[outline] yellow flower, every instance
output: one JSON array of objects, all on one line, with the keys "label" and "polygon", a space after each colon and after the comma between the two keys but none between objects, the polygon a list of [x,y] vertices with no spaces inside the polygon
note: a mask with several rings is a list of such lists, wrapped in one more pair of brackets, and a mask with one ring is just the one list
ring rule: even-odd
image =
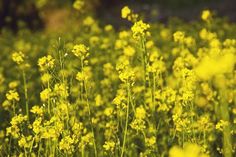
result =
[{"label": "yellow flower", "polygon": [[8,91],[8,93],[6,95],[7,100],[11,101],[16,100],[14,101],[19,101],[20,100],[19,95],[15,90],[12,90]]},{"label": "yellow flower", "polygon": [[169,29],[165,28],[163,29],[161,29],[160,36],[165,40],[167,40],[171,38],[171,31]]},{"label": "yellow flower", "polygon": [[109,151],[113,152],[115,147],[115,142],[111,141],[106,141],[104,145],[103,144],[103,148],[107,151]]},{"label": "yellow flower", "polygon": [[9,136],[10,135],[14,138],[19,138],[20,134],[20,130],[18,126],[17,125],[13,125],[13,126],[6,128],[6,135]]},{"label": "yellow flower", "polygon": [[123,31],[119,32],[119,38],[121,39],[125,39],[130,37],[130,33],[127,31]]},{"label": "yellow flower", "polygon": [[78,44],[80,45],[75,45],[73,48],[72,53],[76,56],[83,59],[89,55],[88,50],[90,49],[83,44]]},{"label": "yellow flower", "polygon": [[54,67],[55,59],[50,55],[46,55],[48,56],[45,56],[39,59],[38,61],[38,65],[40,69],[40,71],[44,71],[43,72]]},{"label": "yellow flower", "polygon": [[183,43],[185,38],[185,33],[180,31],[175,32],[173,35],[175,43],[176,42]]},{"label": "yellow flower", "polygon": [[169,152],[169,157],[210,157],[206,154],[202,153],[201,147],[195,144],[185,144],[183,149],[177,146],[172,147]]},{"label": "yellow flower", "polygon": [[76,0],[75,2],[74,0],[73,7],[73,8],[79,11],[83,8],[85,4],[84,1],[85,0]]},{"label": "yellow flower", "polygon": [[136,110],[135,117],[138,119],[145,119],[146,117],[146,110],[142,107],[144,106],[139,106],[141,107],[137,107]]},{"label": "yellow flower", "polygon": [[95,101],[95,105],[97,106],[101,106],[103,104],[103,100],[100,94],[98,94],[97,96],[96,94]]},{"label": "yellow flower", "polygon": [[147,138],[145,140],[145,145],[148,147],[155,148],[156,146],[156,137],[155,136],[151,136],[153,137]]},{"label": "yellow flower", "polygon": [[88,81],[91,77],[92,79],[92,75],[91,68],[87,66],[83,68],[82,71],[77,73],[76,78],[76,79],[81,82],[84,81]]},{"label": "yellow flower", "polygon": [[111,76],[113,72],[114,68],[111,63],[107,63],[103,65],[103,71],[105,76]]},{"label": "yellow flower", "polygon": [[43,108],[38,106],[33,106],[31,110],[30,109],[31,112],[40,116],[44,115],[43,114]]},{"label": "yellow flower", "polygon": [[123,51],[126,56],[130,57],[134,56],[135,52],[135,49],[133,47],[129,46],[125,47]]},{"label": "yellow flower", "polygon": [[186,46],[190,47],[194,47],[195,45],[195,39],[192,37],[187,37],[184,39],[184,44],[185,42]]},{"label": "yellow flower", "polygon": [[33,130],[35,134],[39,134],[41,132],[42,124],[41,125],[42,121],[42,118],[40,117],[36,119],[35,120],[32,125],[33,127],[33,129],[31,130]]},{"label": "yellow flower", "polygon": [[130,125],[132,129],[136,130],[137,131],[144,131],[142,130],[146,129],[145,121],[141,119],[134,119],[131,123]]},{"label": "yellow flower", "polygon": [[82,144],[82,146],[88,145],[92,145],[93,144],[92,140],[93,142],[93,135],[90,131],[90,133],[88,133],[85,135],[81,137],[80,147],[79,145],[80,149]]},{"label": "yellow flower", "polygon": [[12,55],[12,60],[18,64],[20,64],[24,62],[25,55],[21,52],[14,52]]},{"label": "yellow flower", "polygon": [[113,112],[113,108],[111,107],[107,107],[104,111],[104,115],[109,116],[111,116]]},{"label": "yellow flower", "polygon": [[59,144],[59,149],[64,151],[65,152],[69,154],[73,153],[74,149],[73,143],[74,145],[74,140],[69,136],[67,136],[63,138],[62,139]]},{"label": "yellow flower", "polygon": [[133,35],[134,39],[138,39],[144,37],[146,35],[147,35],[148,32],[147,31],[150,27],[150,25],[145,23],[141,20],[139,21],[134,23],[134,24],[131,28]]},{"label": "yellow flower", "polygon": [[201,16],[202,20],[207,21],[209,21],[212,16],[211,12],[208,10],[204,10],[203,9],[202,14]]},{"label": "yellow flower", "polygon": [[80,123],[74,123],[72,129],[73,132],[75,136],[80,137],[82,135],[83,131],[84,128],[83,123],[79,122]]},{"label": "yellow flower", "polygon": [[125,83],[130,82],[128,83],[133,83],[135,79],[135,75],[134,71],[130,68],[127,68],[125,69],[121,72],[119,73],[119,77],[121,81]]},{"label": "yellow flower", "polygon": [[30,148],[31,144],[32,136],[31,135],[27,137],[23,136],[21,138],[18,142],[19,146],[22,148]]},{"label": "yellow flower", "polygon": [[46,73],[41,76],[41,80],[43,84],[49,84],[47,83],[51,80],[52,76],[48,73]]},{"label": "yellow flower", "polygon": [[12,118],[11,122],[10,122],[12,126],[20,124],[25,121],[27,120],[27,116],[22,116],[24,115],[21,114],[17,115]]},{"label": "yellow flower", "polygon": [[92,36],[91,38],[90,36],[89,42],[91,46],[94,46],[99,43],[99,39],[100,40],[98,36]]},{"label": "yellow flower", "polygon": [[20,147],[24,147],[27,143],[26,139],[27,138],[23,137],[18,141],[18,143]]},{"label": "yellow flower", "polygon": [[213,48],[220,48],[221,44],[221,42],[219,41],[220,40],[215,38],[210,41],[210,46]]},{"label": "yellow flower", "polygon": [[86,74],[83,73],[85,72],[79,72],[76,74],[76,78],[77,80],[82,82],[83,81],[87,81],[88,80],[88,76],[87,78]]},{"label": "yellow flower", "polygon": [[208,56],[204,57],[200,63],[196,68],[195,71],[198,77],[204,80],[208,80],[212,78],[214,76],[222,74],[229,73],[233,71],[234,65],[236,61],[235,59],[235,55],[231,53],[226,53],[221,55],[221,54],[214,56]]},{"label": "yellow flower", "polygon": [[62,83],[63,84],[58,83],[56,85],[55,83],[54,89],[54,93],[58,96],[64,98],[65,98],[69,96],[68,90],[68,86],[67,85]]},{"label": "yellow flower", "polygon": [[229,122],[227,121],[221,120],[216,124],[215,128],[220,131],[223,131],[224,128],[229,125]]},{"label": "yellow flower", "polygon": [[146,46],[147,49],[151,49],[154,45],[154,43],[151,39],[150,41],[147,41]]},{"label": "yellow flower", "polygon": [[86,17],[83,21],[83,25],[88,26],[92,26],[95,22],[95,20],[90,16]]},{"label": "yellow flower", "polygon": [[51,95],[52,90],[49,88],[44,89],[40,94],[40,97],[43,102],[47,101],[50,97]]},{"label": "yellow flower", "polygon": [[122,8],[121,13],[121,17],[125,19],[131,14],[131,11],[129,7],[127,6],[126,6]]},{"label": "yellow flower", "polygon": [[200,30],[199,35],[201,39],[210,41],[211,40],[212,40],[217,37],[217,34],[215,33],[213,33],[209,31],[205,28],[204,28]]},{"label": "yellow flower", "polygon": [[8,84],[10,85],[8,85],[10,89],[14,89],[19,86],[19,81],[13,81]]},{"label": "yellow flower", "polygon": [[113,30],[113,26],[111,25],[106,25],[104,29],[106,32],[109,32]]},{"label": "yellow flower", "polygon": [[235,47],[236,45],[236,40],[234,39],[226,39],[223,43],[224,46],[227,47]]}]

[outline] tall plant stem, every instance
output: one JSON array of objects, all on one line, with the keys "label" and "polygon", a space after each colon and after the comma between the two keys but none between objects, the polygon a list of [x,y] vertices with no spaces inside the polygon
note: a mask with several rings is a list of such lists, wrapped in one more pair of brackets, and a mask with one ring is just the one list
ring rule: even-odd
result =
[{"label": "tall plant stem", "polygon": [[228,125],[223,128],[223,153],[224,157],[232,157],[232,146],[231,131],[230,118],[228,108],[229,107],[228,104],[227,100],[224,98],[227,98],[226,92],[227,93],[226,89],[220,89],[221,102],[220,107],[221,119],[229,123],[228,124]]},{"label": "tall plant stem", "polygon": [[123,142],[121,156],[122,157],[124,156],[125,148],[127,133],[128,129],[128,125],[129,111],[130,97],[130,85],[131,84],[127,83],[127,90],[128,94],[127,103],[126,115],[125,124],[125,129],[124,133]]},{"label": "tall plant stem", "polygon": [[25,105],[26,109],[26,114],[29,120],[29,110],[28,97],[28,93],[27,84],[25,72],[23,69],[23,79],[24,89],[25,103],[26,107]]}]

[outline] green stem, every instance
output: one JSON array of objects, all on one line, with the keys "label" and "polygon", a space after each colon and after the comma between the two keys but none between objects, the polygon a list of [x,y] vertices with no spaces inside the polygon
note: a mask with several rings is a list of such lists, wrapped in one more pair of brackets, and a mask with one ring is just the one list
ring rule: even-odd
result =
[{"label": "green stem", "polygon": [[82,152],[81,156],[84,157],[84,146],[82,146],[82,151],[81,154]]},{"label": "green stem", "polygon": [[92,121],[91,115],[92,117],[91,113],[91,109],[90,106],[88,99],[88,94],[86,82],[84,81],[85,92],[86,96],[86,101],[89,112],[89,118],[92,131],[93,137],[93,143],[94,149],[95,157],[97,157],[97,148],[95,140],[95,135],[93,126]]},{"label": "green stem", "polygon": [[24,147],[24,151],[25,157],[27,157],[27,152],[25,148]]},{"label": "green stem", "polygon": [[142,56],[143,63],[144,77],[144,85],[146,90],[147,86],[147,81],[146,76],[147,78],[147,71],[146,73],[147,69],[146,71],[147,61],[147,53],[145,43],[145,39],[143,38],[141,38],[141,42]]},{"label": "green stem", "polygon": [[24,93],[26,104],[26,114],[29,120],[29,110],[28,97],[28,92],[26,78],[25,72],[23,69],[23,79],[24,89]]},{"label": "green stem", "polygon": [[[48,104],[48,114],[51,115],[51,110],[50,103],[50,99],[46,100],[48,101],[47,104],[48,102],[47,106]],[[47,88],[50,89],[50,82],[48,80]],[[48,97],[49,97],[49,96],[48,95]]]},{"label": "green stem", "polygon": [[227,94],[225,93],[227,93],[226,89],[220,89],[221,105],[220,104],[221,119],[229,123],[228,124],[228,125],[223,128],[223,153],[224,157],[232,157],[232,146],[231,131],[230,118],[228,108],[229,106],[227,100],[224,98],[227,98]]},{"label": "green stem", "polygon": [[35,138],[33,138],[30,148],[29,152],[30,151],[29,153],[31,153],[33,145]]},{"label": "green stem", "polygon": [[125,129],[123,141],[122,150],[121,157],[125,156],[124,155],[125,150],[126,138],[128,129],[128,125],[129,111],[129,103],[130,99],[129,101],[130,93],[130,86],[128,82],[127,84],[127,88],[128,96],[127,103],[126,116]]},{"label": "green stem", "polygon": [[13,116],[15,116],[16,112],[15,105],[15,101],[13,99]]},{"label": "green stem", "polygon": [[39,142],[39,147],[37,157],[40,157],[41,145],[41,138]]}]

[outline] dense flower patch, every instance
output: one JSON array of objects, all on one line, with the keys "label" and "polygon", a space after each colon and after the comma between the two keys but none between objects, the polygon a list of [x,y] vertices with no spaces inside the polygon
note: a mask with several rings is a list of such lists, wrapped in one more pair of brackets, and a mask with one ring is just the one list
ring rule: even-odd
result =
[{"label": "dense flower patch", "polygon": [[[58,33],[33,33],[22,28],[16,36],[6,30],[2,30],[0,41],[1,60],[0,67],[0,121],[0,152],[2,156],[113,156],[129,156],[210,157],[222,156],[227,157],[235,156],[236,143],[235,139],[236,129],[236,71],[235,67],[236,55],[235,25],[214,17],[208,9],[202,12],[201,21],[187,24],[176,19],[171,21],[166,25],[159,23],[148,24],[126,5],[121,11],[121,17],[128,20],[132,25],[131,29],[116,30],[110,25],[101,27],[98,22],[90,16],[84,18],[80,25],[74,25],[68,32]],[[81,0],[74,4],[75,9],[80,9],[83,4]]]}]

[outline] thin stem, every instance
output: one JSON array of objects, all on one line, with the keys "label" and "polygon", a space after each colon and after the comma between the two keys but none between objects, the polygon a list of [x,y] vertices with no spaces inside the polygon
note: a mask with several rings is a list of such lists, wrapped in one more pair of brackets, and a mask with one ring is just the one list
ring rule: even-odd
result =
[{"label": "thin stem", "polygon": [[146,70],[147,62],[147,53],[145,43],[145,39],[143,38],[141,38],[141,44],[142,48],[141,46],[142,51],[142,55],[143,59],[142,57],[143,63],[144,77],[144,84],[146,90],[147,84],[147,79],[146,81],[147,74]]},{"label": "thin stem", "polygon": [[223,88],[224,89],[220,89],[221,103],[220,107],[221,115],[221,119],[229,123],[228,124],[228,125],[223,128],[223,151],[224,157],[232,157],[232,144],[231,133],[230,116],[229,118],[228,103],[226,99],[225,99],[227,96],[227,90]]},{"label": "thin stem", "polygon": [[84,157],[84,146],[82,146],[81,156]]},{"label": "thin stem", "polygon": [[[51,115],[51,109],[50,104],[50,100],[49,98],[47,104],[48,102],[47,106],[48,104],[48,114]],[[50,89],[50,82],[48,80],[47,88]],[[48,97],[49,97],[49,96],[48,95]]]},{"label": "thin stem", "polygon": [[131,84],[127,83],[127,88],[128,96],[127,103],[126,116],[125,129],[123,141],[122,150],[121,157],[125,156],[124,155],[126,140],[126,138],[128,129],[128,125],[129,111],[129,105],[130,101],[129,103],[130,99],[129,101],[130,93],[130,85]]},{"label": "thin stem", "polygon": [[29,110],[28,97],[28,92],[26,78],[25,72],[23,69],[23,77],[24,91],[25,100],[26,106],[26,114],[29,120]]},{"label": "thin stem", "polygon": [[[84,85],[86,97],[86,102],[89,112],[89,119],[92,131],[93,137],[93,141],[94,149],[95,157],[97,157],[97,149],[95,140],[95,136],[94,129],[92,123],[91,114],[91,110],[90,105],[88,99],[88,93],[86,81],[84,81]],[[82,71],[83,73],[83,68]]]},{"label": "thin stem", "polygon": [[15,105],[15,101],[13,99],[13,116],[15,116],[16,112]]},{"label": "thin stem", "polygon": [[41,138],[39,142],[39,147],[37,157],[40,157],[41,145]]},{"label": "thin stem", "polygon": [[28,153],[31,153],[33,145],[35,138],[33,138],[30,148],[30,152]]}]

